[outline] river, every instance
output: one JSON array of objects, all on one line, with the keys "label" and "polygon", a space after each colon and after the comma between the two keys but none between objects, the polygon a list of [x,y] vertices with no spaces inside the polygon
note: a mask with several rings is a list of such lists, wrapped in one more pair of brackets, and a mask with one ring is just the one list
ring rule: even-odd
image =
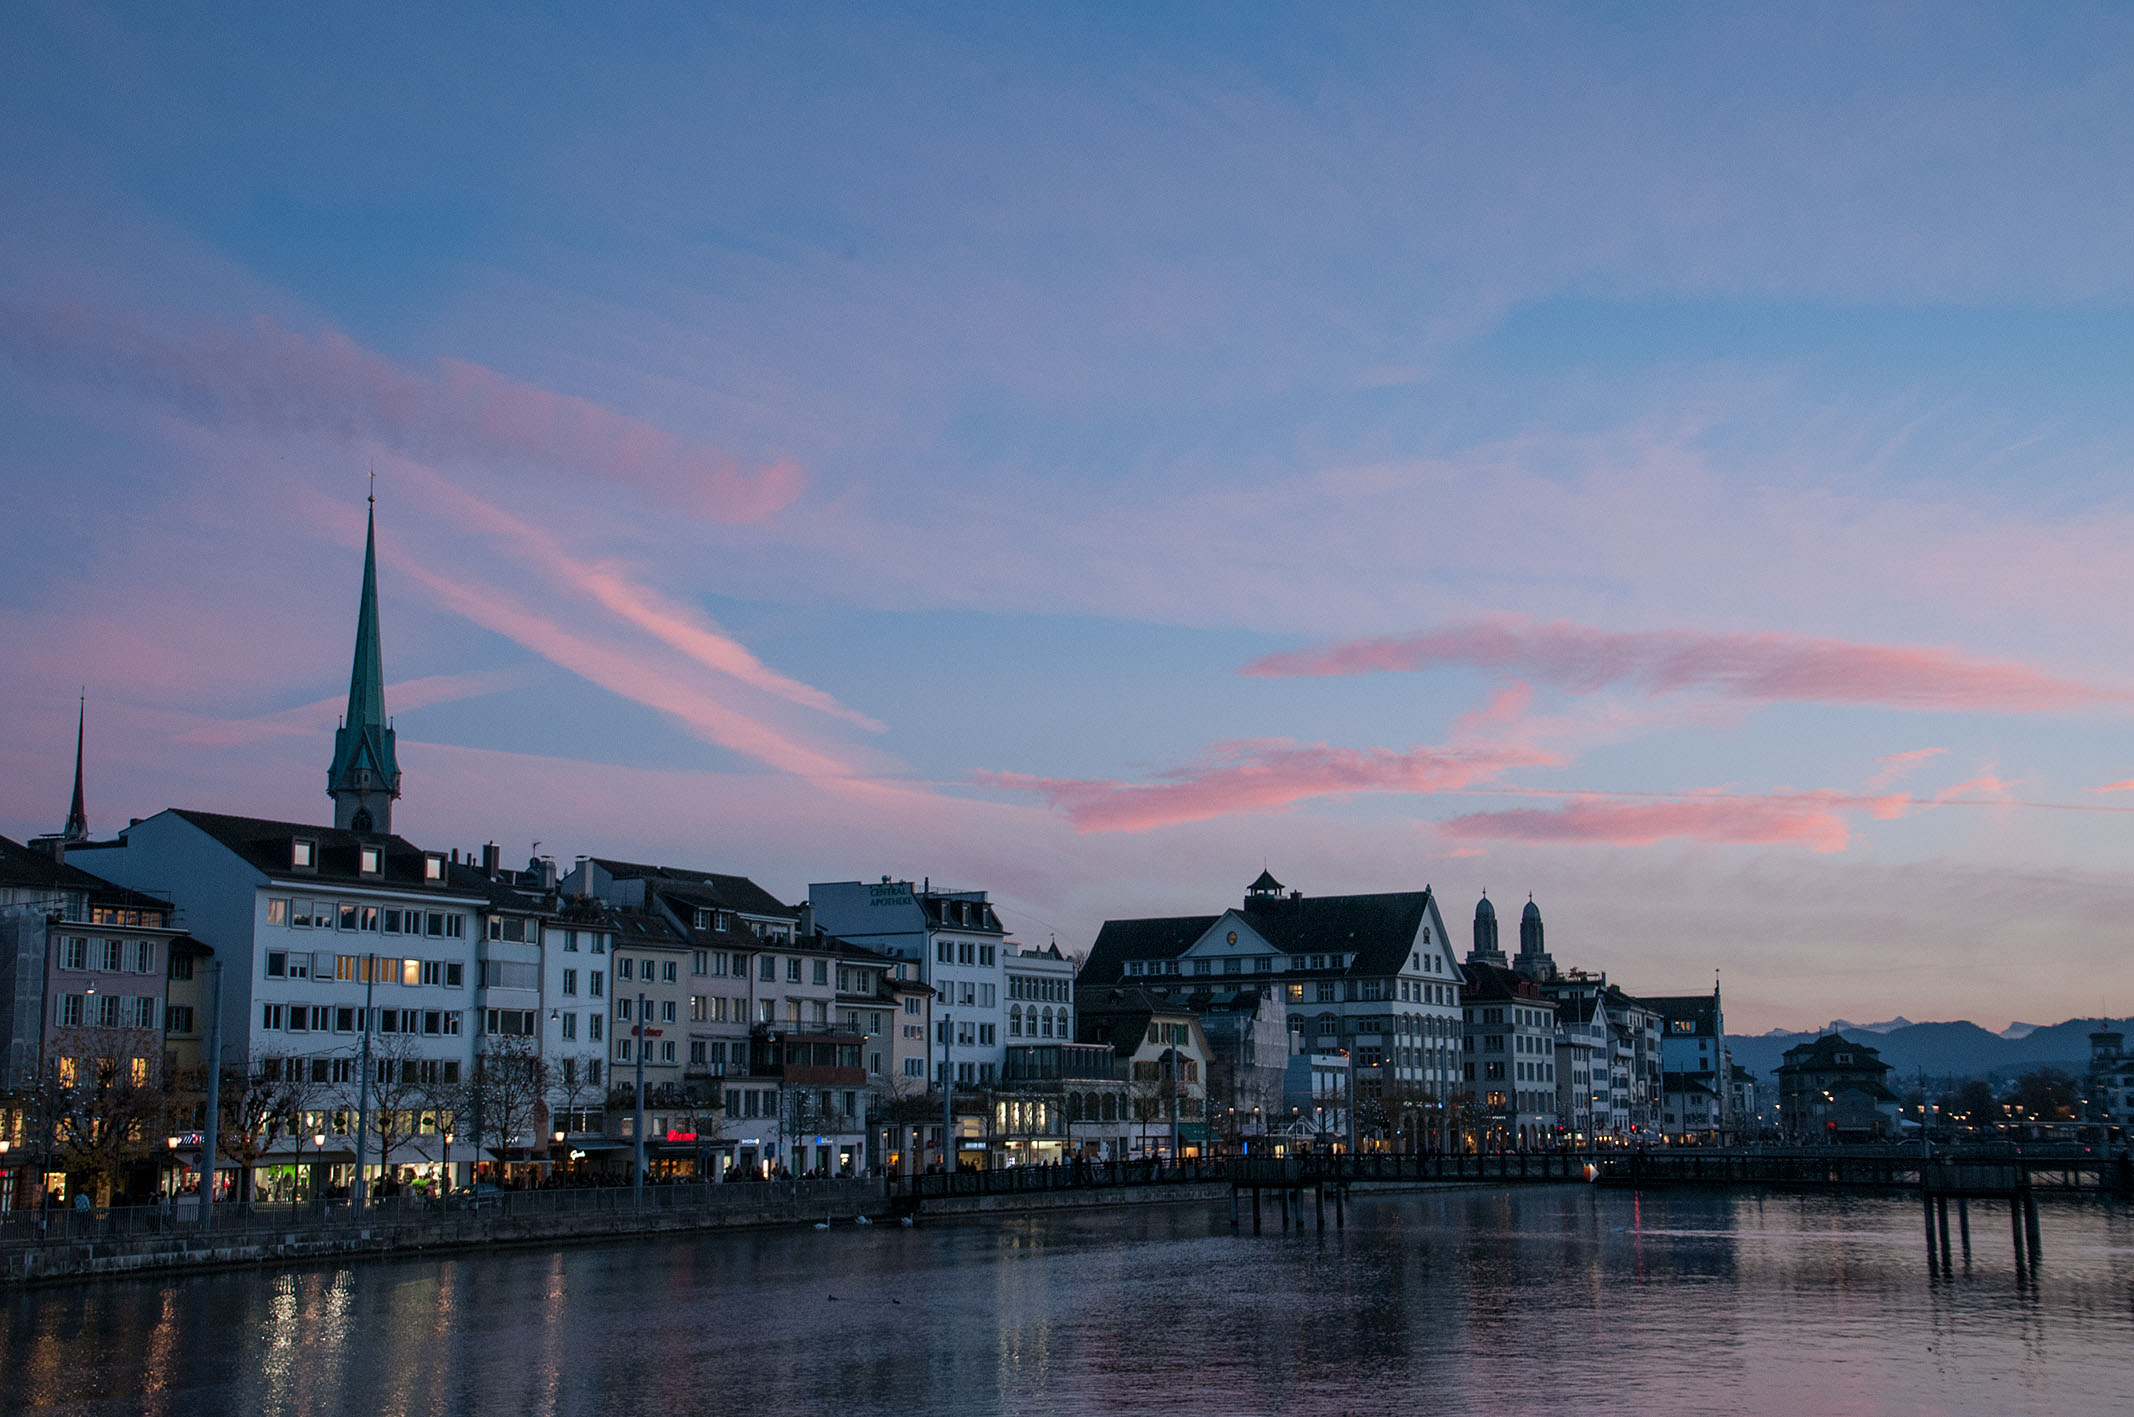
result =
[{"label": "river", "polygon": [[641,1243],[47,1289],[0,1300],[0,1409],[58,1414],[613,1414],[1374,1413],[2012,1413],[2097,1414],[2134,1412],[2134,1214],[2102,1204],[2047,1204],[2036,1283],[2017,1282],[2005,1210],[1980,1204],[1973,1216],[1975,1256],[1952,1276],[1929,1278],[1916,1201],[1552,1187],[1356,1198],[1343,1228],[1282,1230],[1269,1207],[1261,1234],[1231,1231],[1226,1207],[1153,1206],[1036,1218],[709,1236],[685,1243]]}]

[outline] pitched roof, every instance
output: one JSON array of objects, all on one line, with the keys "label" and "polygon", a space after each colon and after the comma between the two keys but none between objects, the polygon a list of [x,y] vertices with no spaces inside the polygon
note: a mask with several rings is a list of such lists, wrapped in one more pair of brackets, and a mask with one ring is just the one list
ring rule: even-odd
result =
[{"label": "pitched roof", "polygon": [[1697,1035],[1716,1036],[1718,1029],[1718,1000],[1711,994],[1687,996],[1640,996],[1645,1004],[1663,1017],[1666,1022],[1687,1021],[1694,1023]]},{"label": "pitched roof", "polygon": [[628,862],[597,857],[589,859],[609,876],[622,881],[640,880],[652,882],[664,891],[745,914],[796,919],[798,910],[788,907],[747,877],[673,867]]},{"label": "pitched roof", "polygon": [[[170,911],[172,902],[110,883],[70,862],[58,861],[37,849],[0,836],[0,886],[59,892],[81,892],[95,903]],[[84,849],[78,845],[67,848],[72,852]]]},{"label": "pitched roof", "polygon": [[[171,808],[170,814],[185,820],[267,875],[283,881],[308,880],[351,886],[380,884],[436,890],[439,886],[425,878],[425,851],[396,835],[360,834],[331,827]],[[317,868],[300,872],[291,867],[291,842],[298,837],[317,842]],[[382,848],[382,873],[376,877],[362,874],[360,852],[366,846]]]},{"label": "pitched roof", "polygon": [[1466,981],[1462,993],[1462,1003],[1506,1001],[1527,1004],[1553,1005],[1553,1001],[1541,992],[1537,984],[1510,967],[1487,963],[1468,963],[1460,966]]},{"label": "pitched roof", "polygon": [[[1839,1033],[1831,1033],[1788,1050],[1778,1071],[1782,1074],[1812,1071],[1872,1071],[1879,1075],[1891,1071],[1891,1066],[1880,1061],[1878,1049],[1849,1040]],[[1849,1055],[1849,1061],[1839,1061],[1840,1052]]]},{"label": "pitched roof", "polygon": [[[1300,896],[1252,898],[1234,913],[1260,935],[1288,955],[1320,953],[1355,956],[1353,963],[1338,972],[1362,975],[1387,975],[1401,971],[1432,905],[1432,892],[1424,891],[1312,897]],[[1125,961],[1177,958],[1221,919],[1221,915],[1106,921],[1083,969],[1083,978],[1105,984],[1122,976]]]}]

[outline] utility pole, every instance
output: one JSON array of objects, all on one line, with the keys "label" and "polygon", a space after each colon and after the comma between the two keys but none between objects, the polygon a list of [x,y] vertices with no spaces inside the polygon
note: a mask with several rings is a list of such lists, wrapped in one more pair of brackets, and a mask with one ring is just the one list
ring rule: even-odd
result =
[{"label": "utility pole", "polygon": [[644,1092],[644,1055],[647,1047],[645,1029],[646,996],[639,992],[637,999],[635,1066],[633,1141],[633,1197],[641,1203],[646,1163]]},{"label": "utility pole", "polygon": [[204,1122],[202,1136],[202,1182],[199,1210],[200,1228],[205,1232],[210,1226],[216,1171],[216,1157],[219,1146],[219,1088],[222,1059],[221,1033],[222,963],[218,958],[210,966],[211,994],[209,1009],[209,1026],[206,1055],[207,1071]]},{"label": "utility pole", "polygon": [[953,1082],[953,1069],[950,1048],[953,1036],[953,1020],[951,1015],[943,1014],[941,1023],[943,1039],[942,1070],[944,1101],[942,1143],[944,1173],[953,1175],[955,1169],[952,1137],[953,1115],[952,1104]]},{"label": "utility pole", "polygon": [[368,1107],[371,1076],[371,1026],[377,958],[375,954],[364,955],[365,1006],[363,1011],[361,1041],[359,1056],[359,1089],[354,1170],[351,1192],[352,1210],[359,1215],[366,1209],[367,1198],[364,1171],[368,1140]]},{"label": "utility pole", "polygon": [[1166,1090],[1169,1106],[1170,1136],[1170,1164],[1176,1168],[1180,1159],[1179,1115],[1177,1077],[1177,1049],[1175,1044],[1165,1052],[1164,1059],[1168,1078]]}]

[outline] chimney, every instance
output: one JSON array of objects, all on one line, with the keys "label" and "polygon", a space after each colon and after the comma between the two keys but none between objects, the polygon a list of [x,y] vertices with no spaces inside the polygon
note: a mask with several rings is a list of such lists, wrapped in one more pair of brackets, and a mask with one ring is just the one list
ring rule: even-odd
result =
[{"label": "chimney", "polygon": [[797,930],[798,935],[803,938],[811,938],[816,935],[818,930],[811,904],[803,902],[798,908],[799,915]]},{"label": "chimney", "polygon": [[494,841],[485,844],[482,850],[482,869],[485,874],[494,876],[500,871],[501,865],[500,849]]},{"label": "chimney", "polygon": [[558,868],[553,857],[540,857],[534,859],[530,864],[537,873],[541,887],[545,890],[554,890],[558,884]]}]

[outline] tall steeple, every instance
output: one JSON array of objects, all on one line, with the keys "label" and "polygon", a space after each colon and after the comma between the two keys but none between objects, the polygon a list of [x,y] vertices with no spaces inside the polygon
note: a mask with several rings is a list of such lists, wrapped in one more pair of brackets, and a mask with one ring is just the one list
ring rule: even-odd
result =
[{"label": "tall steeple", "polygon": [[89,834],[86,818],[83,773],[83,751],[85,724],[85,691],[78,704],[77,749],[71,807],[61,835],[63,841],[74,842],[85,840]]},{"label": "tall steeple", "polygon": [[375,554],[375,493],[370,498],[363,580],[347,710],[336,736],[328,790],[335,803],[335,827],[365,833],[390,834],[392,803],[400,794],[400,777],[395,748],[395,733],[384,713],[382,652],[378,621]]}]

